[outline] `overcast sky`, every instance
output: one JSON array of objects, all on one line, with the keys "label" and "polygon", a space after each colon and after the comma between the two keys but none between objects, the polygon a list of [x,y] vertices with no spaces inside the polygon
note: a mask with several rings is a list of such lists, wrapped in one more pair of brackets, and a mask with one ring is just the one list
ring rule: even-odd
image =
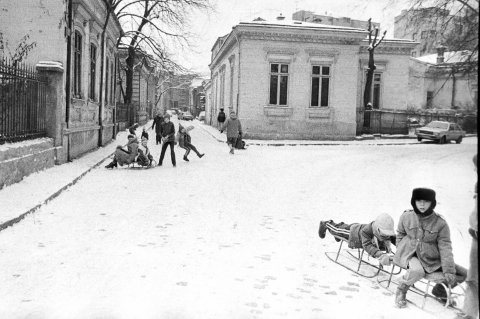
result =
[{"label": "overcast sky", "polygon": [[243,21],[251,21],[258,16],[268,20],[275,19],[280,13],[290,20],[294,11],[303,10],[312,11],[318,14],[325,14],[326,12],[334,17],[349,17],[354,19],[367,20],[371,17],[373,21],[381,23],[381,30],[387,30],[387,37],[393,37],[393,18],[407,7],[406,0],[252,0],[248,1],[242,0],[211,0],[215,8],[215,12],[203,13],[195,13],[192,20],[192,29],[197,35],[194,40],[192,49],[182,53],[178,52],[178,60],[187,67],[208,76],[210,72],[208,66],[211,56],[211,49],[217,38],[230,32],[232,27]]}]

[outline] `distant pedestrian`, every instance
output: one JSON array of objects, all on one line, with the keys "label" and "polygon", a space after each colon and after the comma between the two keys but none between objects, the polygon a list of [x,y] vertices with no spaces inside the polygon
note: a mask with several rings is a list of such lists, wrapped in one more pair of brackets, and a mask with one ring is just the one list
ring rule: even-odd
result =
[{"label": "distant pedestrian", "polygon": [[238,137],[242,137],[242,128],[241,123],[237,117],[236,113],[233,110],[230,114],[230,116],[225,122],[220,129],[221,134],[225,129],[227,132],[227,144],[229,145],[230,149],[230,154],[234,154],[234,150]]},{"label": "distant pedestrian", "polygon": [[145,127],[144,126],[142,131],[141,138],[141,139],[146,138],[147,140],[149,139],[149,135],[146,131]]},{"label": "distant pedestrian", "polygon": [[176,161],[174,149],[175,139],[175,129],[174,125],[170,120],[170,115],[165,113],[164,117],[164,121],[161,125],[160,133],[162,137],[163,144],[161,149],[161,153],[158,165],[162,166],[167,146],[170,146],[171,154],[171,160],[174,167],[176,166]]},{"label": "distant pedestrian", "polygon": [[161,143],[161,134],[160,132],[161,128],[161,124],[162,124],[164,119],[160,112],[158,112],[153,121],[152,128],[151,126],[152,131],[155,127],[156,137],[156,143],[157,145]]},{"label": "distant pedestrian", "polygon": [[179,130],[177,134],[178,138],[179,146],[184,149],[186,150],[186,151],[183,157],[183,160],[188,162],[188,156],[191,150],[192,150],[196,153],[199,158],[201,158],[206,154],[203,154],[199,153],[195,146],[191,143],[191,137],[189,133],[189,131],[193,129],[194,128],[193,126],[183,127],[180,123],[179,125]]},{"label": "distant pedestrian", "polygon": [[[478,206],[478,195],[477,184],[476,182],[474,195],[475,205],[471,213],[469,219],[469,227],[468,231],[472,238],[469,260],[469,268],[467,272],[465,298],[464,305],[461,313],[457,315],[456,319],[464,318],[467,319],[474,319],[478,317],[479,309],[478,279]],[[475,171],[477,171],[477,154],[472,158],[475,165]]]},{"label": "distant pedestrian", "polygon": [[217,118],[218,126],[221,127],[225,121],[226,119],[226,114],[224,113],[224,109],[222,108],[220,108],[220,111]]}]

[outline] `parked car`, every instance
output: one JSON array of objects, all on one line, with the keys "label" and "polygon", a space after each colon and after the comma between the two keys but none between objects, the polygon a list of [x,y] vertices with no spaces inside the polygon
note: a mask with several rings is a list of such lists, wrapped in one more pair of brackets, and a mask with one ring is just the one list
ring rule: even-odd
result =
[{"label": "parked car", "polygon": [[188,112],[184,112],[182,115],[182,120],[188,120],[190,121],[194,119],[193,115],[190,112],[186,111]]},{"label": "parked car", "polygon": [[441,144],[448,143],[453,140],[458,144],[462,142],[463,137],[465,137],[466,132],[462,130],[462,129],[459,125],[455,123],[451,123],[443,121],[433,121],[423,127],[418,128],[415,133],[416,133],[418,141],[422,141],[422,139],[428,139],[437,141]]},{"label": "parked car", "polygon": [[204,121],[205,119],[205,111],[201,111],[198,116],[198,120],[200,121]]}]

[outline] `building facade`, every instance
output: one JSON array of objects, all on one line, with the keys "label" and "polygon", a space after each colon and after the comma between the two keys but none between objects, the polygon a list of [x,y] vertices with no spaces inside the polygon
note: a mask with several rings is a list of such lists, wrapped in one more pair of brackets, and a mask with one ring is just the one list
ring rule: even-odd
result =
[{"label": "building facade", "polygon": [[[64,162],[106,143],[114,137],[113,117],[115,104],[114,93],[116,89],[115,79],[117,51],[116,42],[122,33],[122,29],[115,15],[111,15],[105,32],[104,53],[102,57],[102,31],[106,16],[106,7],[103,0],[45,0],[43,1],[3,1],[0,15],[2,38],[12,48],[23,41],[32,48],[23,59],[26,63],[37,66],[49,79],[50,85],[55,84],[53,89],[55,109],[53,116],[48,119],[54,122],[48,135],[54,139],[57,152],[57,162]],[[103,64],[103,78],[101,70]],[[9,49],[4,51],[13,52]]]},{"label": "building facade", "polygon": [[140,52],[137,52],[135,57],[133,77],[132,88],[132,96],[130,105],[124,105],[124,101],[126,88],[126,73],[125,71],[126,65],[125,61],[128,55],[127,49],[121,48],[119,51],[119,58],[121,69],[119,72],[120,85],[121,87],[117,96],[117,105],[122,105],[119,107],[126,107],[130,108],[127,113],[129,114],[128,125],[135,123],[143,124],[156,115],[155,106],[157,99],[157,87],[159,80],[159,76],[153,61],[151,57]]},{"label": "building facade", "polygon": [[452,52],[444,52],[444,48],[438,48],[438,53],[429,55],[418,58],[411,58],[410,65],[409,90],[408,100],[411,107],[417,109],[457,110],[473,113],[478,111],[478,74],[476,69],[469,72],[465,72],[465,61],[471,53],[470,51]]},{"label": "building facade", "polygon": [[[436,53],[436,47],[443,45],[450,39],[456,37],[464,37],[466,32],[469,32],[469,28],[464,25],[466,20],[461,12],[455,15],[451,15],[449,10],[441,8],[431,7],[408,10],[402,10],[400,15],[394,18],[394,38],[411,39],[419,43],[412,49],[411,56],[416,57]],[[478,26],[478,13],[476,20]],[[467,47],[461,49],[467,49]]]},{"label": "building facade", "polygon": [[183,111],[189,110],[190,100],[189,87],[193,79],[197,76],[194,74],[175,74],[171,73],[169,74],[164,74],[162,77],[161,82],[159,86],[158,91],[161,96],[160,101],[158,108],[164,112],[164,111],[172,109],[179,109]]},{"label": "building facade", "polygon": [[[208,104],[207,121],[216,126],[216,115],[221,107],[228,113],[231,109],[237,112],[247,138],[272,139],[350,139],[356,135],[356,109],[362,106],[362,99],[368,56],[367,32],[363,29],[326,25],[296,21],[277,20],[241,23],[233,28],[231,33],[218,39],[212,49],[211,74],[211,99]],[[379,108],[403,109],[407,107],[406,95],[407,91],[409,54],[414,42],[407,40],[385,40],[376,50],[376,69],[374,88]]]}]

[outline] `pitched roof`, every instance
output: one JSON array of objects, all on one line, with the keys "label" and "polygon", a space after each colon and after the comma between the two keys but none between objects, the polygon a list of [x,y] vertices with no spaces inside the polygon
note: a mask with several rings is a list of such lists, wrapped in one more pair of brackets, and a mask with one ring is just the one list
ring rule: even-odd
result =
[{"label": "pitched roof", "polygon": [[[469,58],[472,53],[471,51],[466,50],[464,51],[453,51],[445,52],[444,55],[444,63],[450,63],[448,64],[465,62],[469,61]],[[419,60],[418,61],[430,64],[437,64],[437,58],[438,54],[437,53],[418,57],[413,59]],[[478,57],[476,53],[475,53],[470,60],[471,61],[477,61]]]}]

